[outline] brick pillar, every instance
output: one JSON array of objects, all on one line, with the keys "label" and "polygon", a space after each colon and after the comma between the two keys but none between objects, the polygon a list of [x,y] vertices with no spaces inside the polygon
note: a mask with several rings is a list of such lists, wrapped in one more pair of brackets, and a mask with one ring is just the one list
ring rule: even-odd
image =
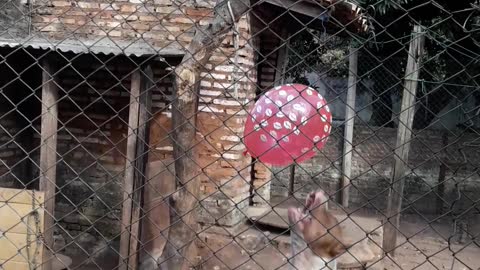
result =
[{"label": "brick pillar", "polygon": [[[254,51],[249,43],[251,37],[250,26],[246,15],[239,21],[239,48],[235,55],[234,40],[231,33],[225,40],[220,48],[216,50],[207,67],[207,72],[201,74],[202,78],[199,105],[199,112],[197,121],[201,137],[201,145],[197,152],[199,165],[203,168],[201,190],[203,207],[200,211],[199,221],[204,223],[231,226],[240,222],[246,217],[241,213],[248,205],[250,181],[250,167],[251,157],[241,155],[245,148],[241,140],[248,110],[251,106],[255,94],[256,70],[254,59]],[[238,86],[236,99],[232,79],[234,68],[235,57],[239,66],[237,72]]]}]

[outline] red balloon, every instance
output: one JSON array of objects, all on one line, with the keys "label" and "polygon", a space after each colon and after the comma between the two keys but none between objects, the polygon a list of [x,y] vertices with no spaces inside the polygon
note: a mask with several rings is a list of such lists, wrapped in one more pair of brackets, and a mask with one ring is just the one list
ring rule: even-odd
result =
[{"label": "red balloon", "polygon": [[244,131],[244,142],[247,148],[246,152],[264,163],[276,166],[285,166],[295,162],[300,163],[312,158],[315,154],[315,147],[319,149],[323,148],[327,141],[331,130],[332,115],[324,98],[315,90],[307,86],[299,84],[287,84],[270,89],[256,102],[247,119]]}]

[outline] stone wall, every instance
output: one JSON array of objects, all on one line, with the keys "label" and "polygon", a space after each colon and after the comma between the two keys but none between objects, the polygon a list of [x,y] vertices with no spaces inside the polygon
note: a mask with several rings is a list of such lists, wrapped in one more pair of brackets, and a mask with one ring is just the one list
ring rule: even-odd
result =
[{"label": "stone wall", "polygon": [[[406,180],[404,206],[408,206],[407,212],[418,211],[423,214],[435,214],[437,210],[438,178],[442,159],[447,165],[445,184],[445,204],[449,205],[458,196],[454,185],[458,183],[462,197],[456,207],[461,210],[472,206],[474,201],[480,199],[480,177],[475,173],[480,162],[480,152],[473,150],[467,144],[479,139],[475,133],[464,133],[460,130],[456,133],[448,132],[448,142],[447,152],[443,151],[442,132],[434,131],[417,131],[411,143],[409,166],[411,170],[408,174]],[[350,198],[352,207],[365,207],[373,210],[384,211],[386,207],[389,183],[393,169],[393,154],[396,138],[396,129],[382,128],[374,128],[357,125],[354,129],[352,171],[352,185]],[[295,188],[298,196],[303,197],[310,191],[319,187],[326,189],[330,194],[335,196],[340,185],[343,139],[343,128],[339,127],[333,129],[327,145],[311,160],[297,166],[295,173]],[[289,170],[284,168],[273,168],[274,176],[272,183],[272,196],[287,197],[288,187]]]}]

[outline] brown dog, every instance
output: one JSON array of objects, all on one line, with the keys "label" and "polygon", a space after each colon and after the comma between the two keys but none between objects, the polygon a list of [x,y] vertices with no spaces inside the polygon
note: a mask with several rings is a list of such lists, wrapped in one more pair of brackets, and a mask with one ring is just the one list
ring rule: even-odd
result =
[{"label": "brown dog", "polygon": [[321,269],[328,269],[337,270],[335,258],[346,250],[344,244],[342,230],[339,225],[337,219],[329,212],[327,203],[328,199],[324,192],[320,190],[315,192],[310,193],[306,200],[305,208],[288,208],[288,216],[291,228],[292,269],[312,270]]}]

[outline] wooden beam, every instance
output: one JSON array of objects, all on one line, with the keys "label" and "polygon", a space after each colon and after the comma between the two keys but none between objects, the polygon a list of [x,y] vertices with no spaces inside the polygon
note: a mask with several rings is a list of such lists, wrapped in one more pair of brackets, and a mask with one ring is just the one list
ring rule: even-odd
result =
[{"label": "wooden beam", "polygon": [[357,71],[358,49],[350,48],[349,67],[348,88],[347,93],[345,114],[344,137],[343,147],[342,178],[342,206],[347,208],[349,204],[349,191],[351,175],[352,151],[354,125],[355,115],[356,117],[355,108],[357,78]]},{"label": "wooden beam", "polygon": [[153,72],[150,66],[148,66],[142,70],[138,69],[132,74],[131,85],[128,132],[126,158],[126,162],[124,184],[124,198],[122,212],[122,231],[120,243],[120,262],[119,269],[137,269],[140,240],[140,225],[141,211],[143,203],[143,188],[145,181],[145,173],[146,169],[149,133],[149,120],[151,116],[151,97],[153,77]]},{"label": "wooden beam", "polygon": [[397,239],[397,235],[400,223],[400,216],[405,180],[405,175],[408,164],[409,152],[411,136],[411,132],[415,110],[414,106],[418,81],[424,49],[425,32],[423,26],[415,25],[412,33],[406,70],[403,95],[402,100],[397,137],[393,175],[389,192],[387,211],[387,219],[384,225],[383,250],[389,255],[394,256]]},{"label": "wooden beam", "polygon": [[144,187],[146,179],[146,167],[148,160],[148,148],[150,124],[150,119],[152,115],[151,108],[152,92],[154,84],[154,76],[152,68],[149,65],[142,69],[141,80],[141,92],[139,100],[139,107],[138,128],[137,137],[138,135],[135,164],[135,174],[133,200],[134,203],[133,208],[131,222],[132,225],[131,230],[132,233],[130,237],[130,253],[129,265],[134,266],[130,268],[135,270],[138,264],[140,242],[141,227],[140,220],[142,215]]},{"label": "wooden beam", "polygon": [[441,162],[439,170],[437,190],[436,203],[436,212],[438,216],[444,214],[445,202],[445,181],[447,169],[448,169],[447,164],[449,158],[447,149],[449,144],[448,135],[449,131],[444,131],[442,135],[442,150],[440,154],[440,160]]},{"label": "wooden beam", "polygon": [[45,210],[44,223],[44,242],[45,246],[43,256],[43,270],[52,270],[52,253],[54,241],[53,235],[55,222],[54,218],[55,204],[56,181],[57,145],[58,109],[58,88],[55,83],[55,79],[52,75],[54,71],[48,59],[42,63],[42,84],[41,127],[40,168],[39,189],[44,192],[45,198],[45,202],[44,206]]}]

